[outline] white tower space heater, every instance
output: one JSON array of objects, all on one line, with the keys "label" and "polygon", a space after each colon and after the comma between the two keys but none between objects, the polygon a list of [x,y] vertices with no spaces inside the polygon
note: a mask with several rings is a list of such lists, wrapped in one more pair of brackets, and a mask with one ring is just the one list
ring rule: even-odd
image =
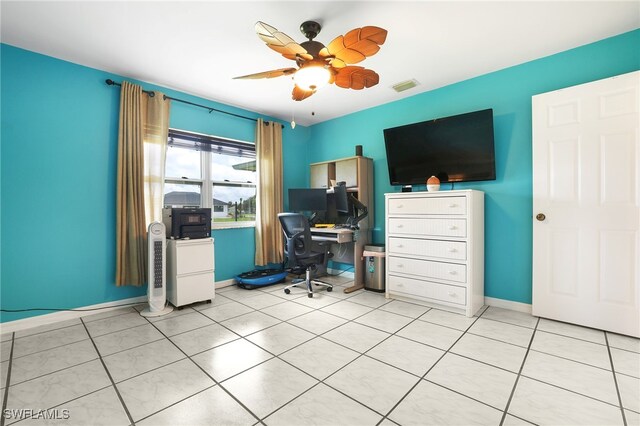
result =
[{"label": "white tower space heater", "polygon": [[166,302],[166,234],[165,225],[160,222],[153,222],[149,225],[148,232],[148,306],[140,314],[146,317],[154,317],[168,314],[173,311],[173,307]]}]

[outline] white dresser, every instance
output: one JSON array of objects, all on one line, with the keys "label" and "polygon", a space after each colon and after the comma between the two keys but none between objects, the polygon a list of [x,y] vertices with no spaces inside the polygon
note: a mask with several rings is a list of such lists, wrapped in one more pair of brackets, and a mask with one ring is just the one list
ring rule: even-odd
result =
[{"label": "white dresser", "polygon": [[215,298],[214,257],[214,241],[212,237],[203,239],[183,240],[168,240],[167,251],[167,298],[174,306],[178,307],[201,301],[209,301]]},{"label": "white dresser", "polygon": [[385,194],[386,227],[386,297],[416,301],[451,311],[462,313],[471,318],[484,304],[484,193],[476,190],[453,190],[436,192],[392,193]]}]

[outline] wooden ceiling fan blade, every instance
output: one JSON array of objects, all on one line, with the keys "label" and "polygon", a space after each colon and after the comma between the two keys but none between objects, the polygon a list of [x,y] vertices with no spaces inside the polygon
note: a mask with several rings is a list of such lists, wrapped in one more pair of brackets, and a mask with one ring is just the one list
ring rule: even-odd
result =
[{"label": "wooden ceiling fan blade", "polygon": [[259,20],[255,25],[256,32],[259,38],[266,43],[269,48],[281,54],[288,59],[295,60],[299,54],[301,56],[305,55],[310,56],[305,48],[304,48],[289,36],[279,31],[275,28]]},{"label": "wooden ceiling fan blade", "polygon": [[336,70],[335,83],[338,87],[359,90],[377,85],[379,82],[379,76],[375,71],[357,66],[348,66]]},{"label": "wooden ceiling fan blade", "polygon": [[361,28],[357,28],[348,32],[343,36],[337,37],[329,43],[326,49],[327,56],[333,56],[347,64],[352,64],[360,62],[366,58],[376,54],[380,48],[379,46],[386,41],[387,31],[381,28],[372,26],[368,26]]},{"label": "wooden ceiling fan blade", "polygon": [[305,99],[309,97],[315,93],[314,91],[310,91],[304,90],[295,85],[294,86],[292,93],[292,99],[296,101],[300,101]]},{"label": "wooden ceiling fan blade", "polygon": [[233,79],[253,79],[272,78],[287,75],[293,74],[298,69],[294,68],[284,68],[262,72],[243,76],[234,77]]},{"label": "wooden ceiling fan blade", "polygon": [[381,45],[385,43],[388,32],[384,29],[374,26],[366,26],[361,28],[360,38],[370,40],[374,42],[379,45]]},{"label": "wooden ceiling fan blade", "polygon": [[[312,60],[313,56],[307,53],[300,45],[294,46],[289,44],[285,46],[279,46],[267,44],[268,47],[275,51],[279,53],[287,59],[296,60],[300,57],[306,61]],[[302,52],[301,50],[297,48],[302,48]]]},{"label": "wooden ceiling fan blade", "polygon": [[380,49],[379,45],[367,39],[363,39],[358,41],[351,45],[350,49],[360,53],[361,54],[366,57],[374,56]]},{"label": "wooden ceiling fan blade", "polygon": [[346,67],[347,65],[343,60],[335,58],[334,58],[330,61],[330,65],[334,68],[336,69]]},{"label": "wooden ceiling fan blade", "polygon": [[256,32],[259,38],[268,44],[280,45],[284,45],[296,42],[291,37],[279,31],[274,27],[259,21],[255,26]]}]

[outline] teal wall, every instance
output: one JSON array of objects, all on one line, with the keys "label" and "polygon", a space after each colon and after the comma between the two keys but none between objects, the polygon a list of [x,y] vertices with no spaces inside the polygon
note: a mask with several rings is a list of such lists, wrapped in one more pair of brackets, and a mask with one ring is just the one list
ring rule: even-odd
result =
[{"label": "teal wall", "polygon": [[[144,295],[146,288],[115,287],[115,183],[119,90],[103,83],[107,77],[121,82],[122,77],[1,44],[1,195],[1,242],[0,301],[3,309],[21,309],[39,307],[79,307]],[[285,173],[285,198],[288,187],[303,187],[309,183],[308,164],[354,155],[354,145],[363,145],[365,155],[374,159],[375,199],[375,242],[384,242],[384,215],[383,194],[400,190],[389,185],[382,132],[384,128],[485,108],[495,109],[497,181],[456,185],[456,189],[471,188],[486,191],[486,296],[526,303],[531,303],[531,210],[532,202],[531,127],[531,95],[640,69],[640,29],[619,36],[309,127],[284,128],[283,142]],[[253,141],[254,123],[178,103],[172,103],[171,127]],[[254,267],[254,229],[216,230],[216,278],[219,282]],[[145,88],[161,90],[172,96],[256,118],[256,114],[143,83]],[[1,313],[1,322],[37,315],[40,311],[14,314]]]},{"label": "teal wall", "polygon": [[456,184],[454,189],[477,189],[485,192],[485,296],[531,304],[532,284],[532,150],[531,99],[533,95],[616,75],[640,69],[640,29],[632,32],[506,69],[312,126],[312,135],[308,156],[316,162],[354,155],[354,145],[363,145],[364,155],[374,159],[375,203],[375,217],[374,242],[384,243],[384,192],[399,192],[399,187],[390,187],[382,129],[487,108],[494,108],[495,144],[497,176],[496,181]]},{"label": "teal wall", "polygon": [[[1,44],[1,227],[1,308],[7,309],[46,308],[74,308],[145,295],[146,287],[115,287],[115,213],[118,115],[119,111],[119,89],[105,84],[107,77],[120,82],[122,77]],[[249,141],[254,141],[255,122],[241,119],[174,102],[171,107],[171,126],[183,129]],[[254,269],[254,228],[213,230],[216,247],[216,281],[226,280],[241,272]],[[294,132],[285,125],[283,139],[285,162],[285,181],[291,186],[304,186],[307,180],[305,165],[296,158],[305,158],[309,129],[299,125]],[[258,117],[253,113],[144,83],[145,89],[161,90],[168,95],[251,117]],[[1,313],[2,323],[47,312]]]}]

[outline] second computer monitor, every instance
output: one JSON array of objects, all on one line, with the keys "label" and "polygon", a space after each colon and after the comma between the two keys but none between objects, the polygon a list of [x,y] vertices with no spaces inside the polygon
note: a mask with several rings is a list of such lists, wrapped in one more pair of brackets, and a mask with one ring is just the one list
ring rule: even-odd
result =
[{"label": "second computer monitor", "polygon": [[327,197],[326,190],[321,188],[291,188],[288,190],[289,200],[289,211],[296,212],[310,211],[311,212],[319,212],[327,210]]},{"label": "second computer monitor", "polygon": [[347,186],[341,185],[337,186],[334,186],[335,202],[335,207],[337,212],[344,213],[350,213],[348,195],[346,187]]}]

